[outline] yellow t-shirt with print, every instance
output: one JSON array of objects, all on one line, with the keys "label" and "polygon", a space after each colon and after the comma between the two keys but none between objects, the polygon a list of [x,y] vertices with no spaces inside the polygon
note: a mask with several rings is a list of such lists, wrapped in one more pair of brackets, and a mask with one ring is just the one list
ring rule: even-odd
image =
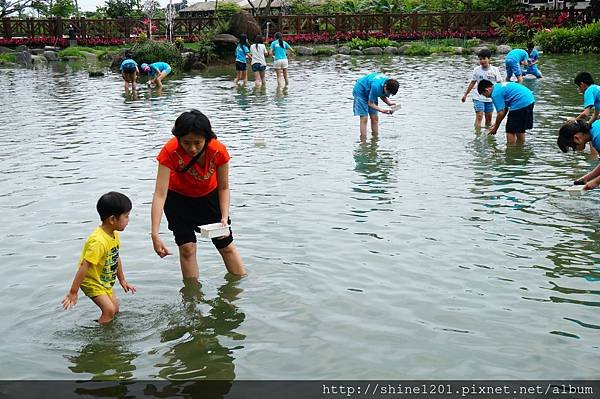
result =
[{"label": "yellow t-shirt with print", "polygon": [[77,266],[79,267],[84,259],[91,264],[87,274],[80,286],[85,295],[92,298],[93,297],[104,294],[112,295],[112,288],[116,280],[119,255],[120,240],[117,231],[114,231],[114,238],[107,234],[99,225],[90,235],[87,239]]}]

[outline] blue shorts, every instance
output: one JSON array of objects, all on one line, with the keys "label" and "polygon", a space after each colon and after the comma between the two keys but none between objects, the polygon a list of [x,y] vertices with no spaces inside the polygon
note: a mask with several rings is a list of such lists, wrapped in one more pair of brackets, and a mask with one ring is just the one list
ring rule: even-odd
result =
[{"label": "blue shorts", "polygon": [[533,64],[535,65],[531,65],[526,68],[523,74],[525,75],[528,74],[534,75],[537,78],[541,78],[542,76],[542,75],[537,66],[537,65]]},{"label": "blue shorts", "polygon": [[522,75],[522,73],[521,66],[515,60],[509,59],[505,61],[505,65],[507,76],[507,81],[511,78],[513,74],[517,77]]},{"label": "blue shorts", "polygon": [[[354,97],[353,110],[355,116],[360,116],[377,115],[378,111],[368,106],[368,98],[364,97],[359,94],[353,93]],[[377,100],[373,103],[377,104]]]},{"label": "blue shorts", "polygon": [[255,63],[253,64],[252,65],[252,71],[255,72],[265,71],[266,69],[266,65],[263,65],[259,63]]},{"label": "blue shorts", "polygon": [[474,108],[475,112],[480,112],[491,113],[494,111],[494,107],[492,102],[486,102],[474,99],[473,98]]}]

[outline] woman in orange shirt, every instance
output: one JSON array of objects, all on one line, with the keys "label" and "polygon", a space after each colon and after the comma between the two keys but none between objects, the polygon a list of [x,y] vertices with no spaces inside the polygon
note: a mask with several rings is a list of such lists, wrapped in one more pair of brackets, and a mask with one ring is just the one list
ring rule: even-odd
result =
[{"label": "woman in orange shirt", "polygon": [[[164,210],[168,223],[168,228],[174,233],[175,241],[179,248],[180,262],[183,277],[197,279],[199,272],[196,256],[196,231],[200,225],[219,222],[225,225],[230,224],[229,214],[230,196],[228,177],[228,164],[230,157],[225,146],[217,138],[207,117],[198,110],[183,113],[178,117],[172,130],[174,137],[166,143],[157,157],[159,163],[151,211],[151,233],[154,250],[161,258],[171,254],[159,235],[159,228]],[[230,227],[228,235],[211,239],[221,255],[229,273],[236,275],[244,275],[245,271],[241,257],[233,242],[233,235]]]}]

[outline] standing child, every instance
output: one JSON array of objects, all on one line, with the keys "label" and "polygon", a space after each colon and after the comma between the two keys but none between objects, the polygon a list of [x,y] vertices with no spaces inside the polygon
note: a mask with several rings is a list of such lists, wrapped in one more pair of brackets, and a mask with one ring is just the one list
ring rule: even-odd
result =
[{"label": "standing child", "polygon": [[268,54],[266,47],[264,44],[264,39],[262,35],[257,35],[256,40],[254,44],[250,46],[252,69],[254,73],[255,79],[255,87],[258,88],[262,85],[262,86],[266,85],[265,71],[267,66],[265,58]]},{"label": "standing child", "polygon": [[508,112],[508,117],[506,125],[507,144],[524,143],[526,138],[526,130],[533,128],[533,111],[535,100],[533,93],[526,87],[520,84],[512,82],[506,82],[494,84],[487,80],[481,80],[478,85],[478,93],[492,100],[497,112],[496,121],[488,133],[492,135],[496,133],[502,121]]},{"label": "standing child", "polygon": [[275,35],[275,40],[271,43],[270,48],[271,49],[270,53],[274,58],[274,62],[273,66],[276,72],[277,76],[277,85],[281,87],[280,79],[282,76],[286,87],[288,87],[288,65],[287,50],[293,51],[292,47],[286,42],[282,39],[282,35],[279,31]]},{"label": "standing child", "polygon": [[[597,150],[600,150],[600,119],[590,124],[581,120],[576,121],[570,121],[561,127],[557,141],[557,144],[561,150],[566,153],[571,148],[575,151],[583,151],[587,142],[590,142],[590,145]],[[592,171],[575,181],[574,185],[585,185],[585,190],[595,189],[600,183],[600,165],[598,165]]]},{"label": "standing child", "polygon": [[156,62],[149,65],[144,62],[141,66],[142,71],[148,74],[150,78],[148,82],[149,86],[154,82],[159,88],[162,87],[162,81],[171,73],[172,69],[168,63],[164,62]]},{"label": "standing child", "polygon": [[119,303],[115,294],[112,289],[116,277],[126,293],[130,292],[135,293],[137,288],[126,282],[119,253],[120,245],[119,231],[123,231],[128,224],[132,204],[128,197],[118,192],[110,192],[100,197],[97,203],[97,209],[102,223],[88,237],[84,246],[78,265],[78,270],[69,291],[62,302],[65,309],[69,309],[77,303],[79,287],[101,310],[101,316],[97,321],[101,324],[108,324],[119,311]]},{"label": "standing child", "polygon": [[237,85],[240,80],[242,80],[244,87],[247,83],[247,61],[248,55],[250,51],[248,47],[247,41],[247,37],[244,33],[240,35],[238,46],[237,44],[235,53],[236,59],[235,63],[236,71],[236,77],[233,83]]},{"label": "standing child", "polygon": [[378,132],[378,111],[387,114],[392,114],[392,110],[379,107],[378,102],[379,97],[389,106],[397,105],[388,99],[389,95],[394,95],[398,92],[399,85],[398,81],[378,73],[372,73],[357,80],[356,84],[354,85],[353,92],[354,101],[353,108],[354,115],[360,117],[360,133],[361,137],[365,137],[367,132],[367,121],[370,117],[372,134],[377,136]]},{"label": "standing child", "polygon": [[533,42],[529,42],[527,45],[529,56],[529,60],[527,66],[525,70],[524,75],[531,74],[535,76],[535,77],[539,79],[543,78],[542,74],[537,65],[539,60],[539,53],[537,49],[535,49],[535,45]]},{"label": "standing child", "polygon": [[[155,252],[161,257],[169,255],[169,251],[159,235],[159,228],[163,212],[166,216],[169,230],[173,232],[179,250],[181,270],[184,278],[197,279],[199,274],[196,252],[196,233],[198,226],[219,222],[223,225],[230,225],[229,154],[225,146],[217,138],[207,117],[198,110],[182,113],[176,120],[172,132],[175,137],[168,141],[157,156],[159,162],[151,211],[151,235]],[[229,273],[237,275],[245,275],[241,257],[233,241],[232,229],[229,227],[229,235],[212,239],[213,244],[219,252]]]},{"label": "standing child", "polygon": [[127,58],[121,63],[120,68],[121,73],[124,81],[124,88],[126,92],[129,92],[129,84],[130,82],[134,93],[136,90],[136,82],[140,72],[138,66],[137,62],[130,58],[133,57],[129,51],[126,55]]},{"label": "standing child", "polygon": [[598,119],[600,112],[600,87],[594,84],[594,81],[591,74],[587,72],[579,72],[576,76],[574,81],[578,88],[580,94],[583,94],[584,98],[583,111],[574,120],[584,120],[590,116],[590,109],[594,107],[594,112],[588,122],[591,123]]},{"label": "standing child", "polygon": [[522,66],[527,66],[529,59],[529,55],[526,50],[520,49],[513,49],[507,54],[505,59],[506,77],[506,81],[510,83],[513,73],[518,81],[518,83],[522,83],[523,79]]},{"label": "standing child", "polygon": [[[490,59],[491,57],[491,51],[488,49],[482,49],[478,54],[480,65],[474,69],[471,80],[461,100],[464,104],[468,95],[476,84],[485,79],[493,83],[502,82],[502,77],[498,68],[491,65]],[[475,122],[475,127],[477,130],[481,129],[481,123],[485,113],[485,126],[487,127],[491,126],[494,107],[491,99],[481,95],[476,90],[473,95],[473,102],[476,115]]]}]

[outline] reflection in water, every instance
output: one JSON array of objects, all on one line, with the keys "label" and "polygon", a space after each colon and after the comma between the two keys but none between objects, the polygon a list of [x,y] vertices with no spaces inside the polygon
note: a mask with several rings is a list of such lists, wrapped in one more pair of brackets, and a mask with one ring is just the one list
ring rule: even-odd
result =
[{"label": "reflection in water", "polygon": [[395,158],[391,152],[386,150],[378,150],[378,136],[373,136],[369,139],[361,137],[360,142],[354,153],[354,158],[356,166],[354,170],[364,177],[364,181],[354,186],[353,191],[363,193],[377,193],[384,194],[388,192],[386,188],[391,181],[392,176],[395,171],[397,163]]},{"label": "reflection in water", "polygon": [[91,381],[108,380],[125,380],[133,378],[133,372],[136,368],[132,363],[137,355],[129,351],[122,339],[124,335],[123,329],[119,322],[115,321],[109,325],[104,327],[93,328],[94,336],[88,339],[90,342],[81,348],[77,355],[67,357],[74,365],[68,368],[75,373],[88,373],[93,375]]},{"label": "reflection in water", "polygon": [[[160,368],[159,377],[172,380],[209,379],[227,380],[231,381],[235,379],[233,351],[243,347],[238,345],[230,348],[223,344],[219,339],[228,338],[234,340],[244,340],[245,336],[234,331],[244,321],[245,315],[233,303],[242,291],[238,286],[239,279],[228,275],[228,281],[218,289],[218,296],[212,299],[206,299],[197,281],[185,281],[184,286],[181,290],[182,300],[182,310],[174,312],[171,309],[171,319],[169,328],[161,333],[161,342],[177,341],[164,355],[166,361],[156,366]],[[208,307],[208,311],[203,310]]]}]

